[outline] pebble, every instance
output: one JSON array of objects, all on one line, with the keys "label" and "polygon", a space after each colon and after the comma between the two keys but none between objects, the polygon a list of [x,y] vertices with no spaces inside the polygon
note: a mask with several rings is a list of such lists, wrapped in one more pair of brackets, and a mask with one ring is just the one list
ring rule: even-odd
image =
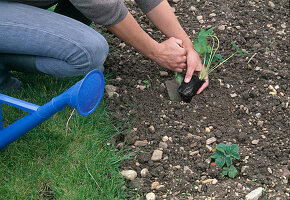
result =
[{"label": "pebble", "polygon": [[159,144],[159,148],[166,149],[168,147],[167,143],[163,142],[160,142]]},{"label": "pebble", "polygon": [[216,15],[215,13],[214,13],[212,13],[208,16],[212,18],[217,16]]},{"label": "pebble", "polygon": [[184,170],[183,172],[185,175],[188,171],[191,175],[193,172],[189,167],[190,166],[184,166]]},{"label": "pebble", "polygon": [[173,3],[177,3],[181,0],[172,0]]},{"label": "pebble", "polygon": [[239,30],[242,28],[240,26],[236,26],[236,29]]},{"label": "pebble", "polygon": [[107,93],[109,98],[112,98],[116,93],[117,97],[118,95],[116,92],[118,88],[115,86],[111,85],[107,85],[106,84],[105,89]]},{"label": "pebble", "polygon": [[220,25],[219,27],[218,25],[218,30],[222,30],[221,31],[225,30],[225,25]]},{"label": "pebble", "polygon": [[155,127],[152,125],[150,125],[149,130],[151,133],[155,133]]},{"label": "pebble", "polygon": [[203,184],[212,183],[214,179],[207,179],[200,182]]},{"label": "pebble", "polygon": [[162,136],[162,141],[165,142],[169,140],[168,136],[164,136],[163,138]]},{"label": "pebble", "polygon": [[121,43],[120,42],[119,47],[123,48],[127,45],[125,43]]},{"label": "pebble", "polygon": [[258,126],[262,127],[264,123],[263,121],[259,120],[257,123]]},{"label": "pebble", "polygon": [[149,170],[147,168],[143,168],[145,169],[142,169],[140,173],[142,175],[140,176],[144,178],[149,174]]},{"label": "pebble", "polygon": [[259,142],[259,140],[254,140],[253,139],[252,144],[257,145]]},{"label": "pebble", "polygon": [[271,1],[269,1],[268,4],[271,8],[275,8],[275,4]]},{"label": "pebble", "polygon": [[146,200],[155,200],[156,199],[156,195],[152,192],[151,192],[147,194],[146,195]]},{"label": "pebble", "polygon": [[144,141],[136,141],[134,144],[134,146],[139,146],[140,147],[145,146],[149,143],[148,142],[147,140],[142,140]]},{"label": "pebble", "polygon": [[138,85],[138,88],[141,90],[145,90],[146,88],[146,86],[144,85]]},{"label": "pebble", "polygon": [[154,150],[153,154],[151,158],[152,161],[158,161],[162,159],[162,154],[164,153],[160,150]]},{"label": "pebble", "polygon": [[164,71],[160,71],[160,76],[164,77],[168,76],[168,72]]},{"label": "pebble", "polygon": [[198,149],[197,151],[190,151],[189,154],[191,156],[199,154],[199,153]]},{"label": "pebble", "polygon": [[199,21],[203,20],[203,16],[197,16],[197,20]]},{"label": "pebble", "polygon": [[208,127],[206,127],[205,130],[206,133],[209,133],[210,132],[210,128]]},{"label": "pebble", "polygon": [[267,169],[270,174],[272,174],[273,173],[271,168],[270,167]]},{"label": "pebble", "polygon": [[256,113],[256,118],[260,119],[259,118],[261,117],[261,113]]},{"label": "pebble", "polygon": [[213,179],[212,184],[217,184],[218,180],[217,179]]},{"label": "pebble", "polygon": [[166,187],[163,185],[158,185],[156,188],[156,190],[161,190]]},{"label": "pebble", "polygon": [[216,142],[217,139],[214,137],[212,137],[208,139],[207,138],[206,143],[207,145],[211,144],[215,142]]},{"label": "pebble", "polygon": [[177,166],[173,166],[173,169],[180,169],[182,167],[179,165],[175,165]]},{"label": "pebble", "polygon": [[192,12],[197,10],[196,7],[192,6],[191,6],[189,10],[192,11]]},{"label": "pebble", "polygon": [[125,177],[126,179],[133,180],[137,177],[137,172],[133,170],[123,170],[122,172],[121,170],[121,175]]},{"label": "pebble", "polygon": [[247,199],[245,200],[258,200],[261,195],[262,195],[263,189],[264,188],[260,187],[256,189],[247,194],[245,198]]},{"label": "pebble", "polygon": [[234,93],[229,95],[233,98],[234,98],[238,96],[236,93]]},{"label": "pebble", "polygon": [[155,190],[157,187],[158,185],[159,187],[160,183],[156,181],[152,183],[151,186],[151,190]]},{"label": "pebble", "polygon": [[249,167],[250,166],[242,166],[241,169],[241,173],[247,172],[246,171],[247,169],[248,171]]}]

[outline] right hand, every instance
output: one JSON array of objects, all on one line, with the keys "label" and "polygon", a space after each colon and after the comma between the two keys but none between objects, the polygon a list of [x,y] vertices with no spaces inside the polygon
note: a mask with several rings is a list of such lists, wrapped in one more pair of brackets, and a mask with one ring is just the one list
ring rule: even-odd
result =
[{"label": "right hand", "polygon": [[182,40],[177,39],[173,37],[172,37],[167,40],[159,44],[158,49],[157,47],[156,52],[154,55],[152,59],[160,65],[170,70],[178,72],[182,72],[187,66],[186,61],[187,63],[186,51],[183,47],[183,43]]}]

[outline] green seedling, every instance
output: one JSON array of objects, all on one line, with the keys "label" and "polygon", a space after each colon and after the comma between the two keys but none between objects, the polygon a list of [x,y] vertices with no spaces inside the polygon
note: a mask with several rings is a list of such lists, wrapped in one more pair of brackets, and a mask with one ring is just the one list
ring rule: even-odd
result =
[{"label": "green seedling", "polygon": [[227,174],[230,178],[234,178],[237,174],[237,170],[233,164],[233,161],[236,159],[240,160],[240,154],[238,153],[239,147],[236,145],[235,144],[231,145],[220,143],[222,144],[218,144],[216,148],[214,153],[211,155],[209,159],[214,159],[217,166],[223,169],[221,173],[222,177],[227,176]]},{"label": "green seedling", "polygon": [[151,84],[149,80],[144,80],[143,83],[144,83],[146,88],[148,88],[152,85]]},{"label": "green seedling", "polygon": [[[197,77],[193,76],[192,80],[195,83],[184,83],[183,81],[179,89],[180,94],[186,101],[190,101],[192,97],[193,97],[204,82],[204,78],[219,67],[226,62],[236,54],[247,54],[249,53],[238,48],[236,44],[232,40],[232,44],[235,48],[235,52],[231,54],[228,58],[224,59],[221,54],[218,54],[218,50],[220,46],[219,38],[215,35],[212,28],[206,31],[201,28],[200,31],[193,44],[194,48],[201,57],[203,57],[201,71]],[[211,40],[211,45],[209,45],[209,37]],[[177,75],[174,76],[177,77]]]},{"label": "green seedling", "polygon": [[[232,45],[233,45],[236,51],[229,56],[228,58],[224,59],[222,58],[221,54],[217,54],[218,50],[220,46],[219,38],[215,35],[212,28],[206,31],[205,30],[201,28],[201,29],[197,37],[194,42],[194,48],[200,56],[203,56],[204,58],[202,62],[202,68],[199,75],[199,79],[202,80],[206,77],[205,76],[209,74],[226,62],[235,55],[238,54],[244,55],[249,53],[245,51],[238,48],[236,44],[232,41]],[[211,40],[211,47],[208,43],[208,38],[212,39]],[[217,64],[212,64],[215,63]]]}]

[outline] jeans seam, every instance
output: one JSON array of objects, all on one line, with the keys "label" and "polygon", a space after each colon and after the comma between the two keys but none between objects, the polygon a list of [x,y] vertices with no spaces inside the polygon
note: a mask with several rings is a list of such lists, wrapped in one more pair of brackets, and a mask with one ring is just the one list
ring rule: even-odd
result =
[{"label": "jeans seam", "polygon": [[67,38],[50,32],[45,30],[40,29],[36,27],[27,26],[18,24],[6,23],[0,23],[0,27],[1,25],[6,26],[11,26],[25,28],[32,30],[36,30],[44,33],[50,34],[54,36],[62,39],[72,43],[73,44],[79,48],[84,51],[89,61],[89,67],[92,63],[92,60],[90,55],[87,50],[79,45],[77,44],[79,43],[74,42],[74,41]]}]

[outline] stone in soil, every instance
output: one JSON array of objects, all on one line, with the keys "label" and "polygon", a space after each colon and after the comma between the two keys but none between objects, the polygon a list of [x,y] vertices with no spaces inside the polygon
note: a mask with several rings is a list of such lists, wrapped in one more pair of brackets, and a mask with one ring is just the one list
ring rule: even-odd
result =
[{"label": "stone in soil", "polygon": [[142,169],[140,173],[141,173],[141,177],[145,178],[149,173],[149,170],[147,168],[143,168],[145,169]]},{"label": "stone in soil", "polygon": [[212,137],[206,140],[206,144],[209,145],[215,142],[216,142],[216,138],[214,137]]},{"label": "stone in soil", "polygon": [[131,181],[135,179],[137,176],[137,172],[133,170],[123,170],[122,172],[121,170],[121,175],[125,177],[127,179],[131,180]]},{"label": "stone in soil", "polygon": [[152,192],[151,192],[147,194],[146,195],[146,200],[155,200],[156,199],[156,195]]},{"label": "stone in soil", "polygon": [[152,161],[158,161],[162,159],[162,154],[164,153],[160,150],[154,150],[153,154],[151,158]]},{"label": "stone in soil", "polygon": [[257,200],[261,197],[263,190],[263,189],[264,188],[260,187],[256,189],[247,194],[245,198],[247,199],[245,200]]}]

